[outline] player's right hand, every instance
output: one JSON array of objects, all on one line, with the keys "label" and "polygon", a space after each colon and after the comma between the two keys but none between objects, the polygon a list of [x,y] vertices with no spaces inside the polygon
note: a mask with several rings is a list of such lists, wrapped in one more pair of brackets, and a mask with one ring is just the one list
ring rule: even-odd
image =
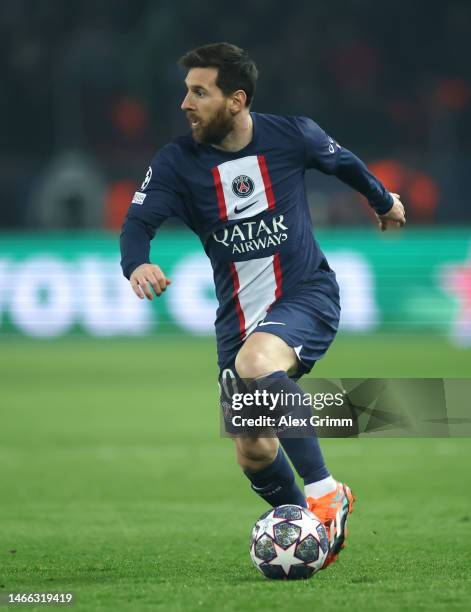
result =
[{"label": "player's right hand", "polygon": [[167,278],[158,265],[148,263],[138,266],[132,273],[130,277],[130,282],[133,290],[137,296],[141,299],[147,298],[152,301],[154,297],[151,288],[152,287],[158,298],[171,282],[171,280]]}]

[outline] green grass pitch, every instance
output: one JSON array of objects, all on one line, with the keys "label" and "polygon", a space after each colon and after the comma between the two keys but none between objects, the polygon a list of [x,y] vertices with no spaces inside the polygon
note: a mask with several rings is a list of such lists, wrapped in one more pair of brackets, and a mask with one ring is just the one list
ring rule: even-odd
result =
[{"label": "green grass pitch", "polygon": [[[471,449],[469,439],[390,439],[326,440],[322,442],[328,465],[336,477],[349,483],[359,499],[351,519],[348,545],[337,564],[306,582],[273,582],[265,580],[251,565],[247,547],[251,527],[266,506],[251,492],[235,464],[231,440],[220,438],[214,345],[210,340],[156,338],[143,340],[93,340],[82,338],[55,341],[3,340],[0,355],[1,404],[0,451],[1,479],[0,592],[72,592],[76,598],[73,610],[268,611],[287,610],[444,610],[468,610],[470,594],[471,540],[469,468]],[[452,348],[445,340],[422,336],[339,337],[314,372],[319,377],[404,376],[469,377],[470,352]]]}]

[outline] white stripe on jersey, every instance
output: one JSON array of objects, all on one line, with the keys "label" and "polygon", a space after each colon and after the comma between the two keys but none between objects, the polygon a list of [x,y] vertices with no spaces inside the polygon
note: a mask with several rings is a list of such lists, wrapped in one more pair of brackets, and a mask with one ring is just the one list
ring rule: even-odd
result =
[{"label": "white stripe on jersey", "polygon": [[276,288],[277,288],[274,265],[274,256],[265,257],[241,262],[234,262],[240,285],[238,296],[239,303],[245,319],[245,338],[256,326],[265,316],[269,307],[276,300]]}]

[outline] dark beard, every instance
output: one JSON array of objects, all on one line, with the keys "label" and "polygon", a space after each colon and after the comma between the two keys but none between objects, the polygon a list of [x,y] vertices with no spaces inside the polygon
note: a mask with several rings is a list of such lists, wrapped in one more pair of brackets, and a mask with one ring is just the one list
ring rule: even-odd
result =
[{"label": "dark beard", "polygon": [[193,137],[197,142],[206,144],[219,145],[233,129],[234,123],[234,117],[223,108],[221,108],[211,122],[197,130],[197,135],[193,130]]}]

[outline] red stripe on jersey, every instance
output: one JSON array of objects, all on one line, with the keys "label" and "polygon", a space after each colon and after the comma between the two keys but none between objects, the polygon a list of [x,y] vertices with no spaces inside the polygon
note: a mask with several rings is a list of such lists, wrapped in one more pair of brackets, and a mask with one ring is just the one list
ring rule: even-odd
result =
[{"label": "red stripe on jersey", "polygon": [[245,335],[246,331],[245,320],[244,314],[240,303],[238,294],[240,289],[240,284],[238,275],[237,270],[233,262],[229,262],[233,286],[234,287],[232,296],[235,302],[236,311],[238,316],[240,333],[241,340],[244,340]]},{"label": "red stripe on jersey", "polygon": [[220,219],[227,222],[227,211],[224,194],[221,182],[221,179],[218,167],[212,168],[212,173],[217,195]]},{"label": "red stripe on jersey", "polygon": [[275,301],[281,297],[282,293],[282,273],[279,253],[275,253],[273,262],[275,278],[276,283],[275,296]]},{"label": "red stripe on jersey", "polygon": [[275,200],[269,175],[268,170],[266,163],[265,156],[259,155],[257,158],[263,181],[266,195],[268,203],[268,209],[273,209],[275,206]]}]

